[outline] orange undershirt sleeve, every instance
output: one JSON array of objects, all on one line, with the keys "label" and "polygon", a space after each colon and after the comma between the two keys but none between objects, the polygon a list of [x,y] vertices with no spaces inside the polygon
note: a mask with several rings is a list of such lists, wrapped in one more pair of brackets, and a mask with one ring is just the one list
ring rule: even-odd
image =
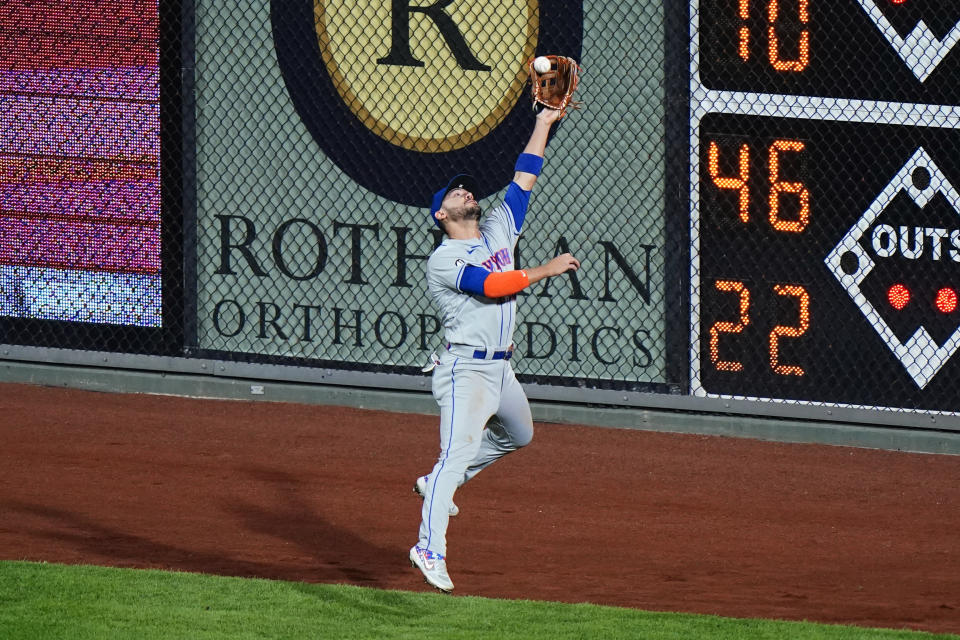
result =
[{"label": "orange undershirt sleeve", "polygon": [[512,295],[517,293],[530,285],[526,272],[522,270],[515,270],[506,272],[490,273],[483,282],[484,295],[491,298],[498,298]]}]

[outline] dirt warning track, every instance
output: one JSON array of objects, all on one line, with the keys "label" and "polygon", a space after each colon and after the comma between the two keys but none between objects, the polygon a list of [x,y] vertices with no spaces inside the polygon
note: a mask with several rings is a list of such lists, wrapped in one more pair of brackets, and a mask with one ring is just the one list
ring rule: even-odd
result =
[{"label": "dirt warning track", "polygon": [[[799,620],[960,633],[960,457],[537,423],[533,443],[485,470],[455,495],[462,514],[450,522],[448,564],[458,594],[604,604],[646,609]],[[0,396],[0,559],[154,568],[412,590],[428,589],[405,559],[415,541],[421,501],[410,491],[415,477],[430,470],[438,450],[436,417],[324,406],[112,394],[3,383]]]}]

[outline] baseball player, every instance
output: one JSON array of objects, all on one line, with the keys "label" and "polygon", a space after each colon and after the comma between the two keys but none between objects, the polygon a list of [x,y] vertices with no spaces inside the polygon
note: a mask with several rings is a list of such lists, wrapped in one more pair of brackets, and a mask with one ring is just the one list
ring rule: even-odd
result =
[{"label": "baseball player", "polygon": [[428,584],[449,593],[454,587],[446,568],[446,533],[449,517],[459,512],[452,500],[456,489],[500,457],[530,443],[534,431],[528,401],[509,364],[513,351],[512,336],[516,323],[516,294],[533,283],[580,268],[579,261],[567,252],[538,267],[516,271],[513,255],[526,213],[531,190],[539,175],[550,128],[563,114],[562,110],[543,109],[537,116],[533,133],[515,165],[515,174],[502,202],[490,212],[482,222],[475,181],[470,175],[458,174],[434,195],[430,215],[448,236],[427,261],[427,283],[444,325],[446,346],[441,356],[434,356],[425,371],[432,370],[432,390],[440,409],[440,456],[429,475],[418,478],[413,489],[423,497],[419,541],[409,551],[410,562],[422,572]]}]

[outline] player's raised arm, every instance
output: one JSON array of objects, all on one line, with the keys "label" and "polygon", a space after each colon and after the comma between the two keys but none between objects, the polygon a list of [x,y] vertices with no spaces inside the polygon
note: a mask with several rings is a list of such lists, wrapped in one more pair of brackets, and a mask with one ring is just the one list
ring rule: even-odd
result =
[{"label": "player's raised arm", "polygon": [[526,146],[517,161],[513,181],[525,191],[530,191],[534,185],[543,163],[543,158],[551,126],[562,116],[563,111],[554,109],[544,109],[537,114],[534,129]]}]

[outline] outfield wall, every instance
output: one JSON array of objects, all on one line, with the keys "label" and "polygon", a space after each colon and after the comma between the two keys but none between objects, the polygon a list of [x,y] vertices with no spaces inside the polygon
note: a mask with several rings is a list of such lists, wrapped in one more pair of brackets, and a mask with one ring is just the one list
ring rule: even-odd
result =
[{"label": "outfield wall", "polygon": [[561,52],[582,62],[581,108],[555,128],[514,266],[537,264],[568,250],[583,261],[579,272],[538,284],[520,295],[515,368],[531,398],[574,416],[590,410],[713,414],[960,433],[960,396],[952,390],[960,345],[960,216],[959,87],[950,80],[959,70],[960,13],[862,0],[662,3],[528,0],[487,3],[347,3],[325,0],[151,2],[71,0],[65,4],[14,2],[0,17],[11,42],[0,56],[0,162],[0,356],[12,371],[36,363],[244,381],[420,394],[430,387],[419,368],[442,343],[442,327],[425,289],[424,261],[442,237],[426,215],[430,194],[456,171],[474,173],[485,209],[498,202],[533,124],[524,65],[532,55]]}]

